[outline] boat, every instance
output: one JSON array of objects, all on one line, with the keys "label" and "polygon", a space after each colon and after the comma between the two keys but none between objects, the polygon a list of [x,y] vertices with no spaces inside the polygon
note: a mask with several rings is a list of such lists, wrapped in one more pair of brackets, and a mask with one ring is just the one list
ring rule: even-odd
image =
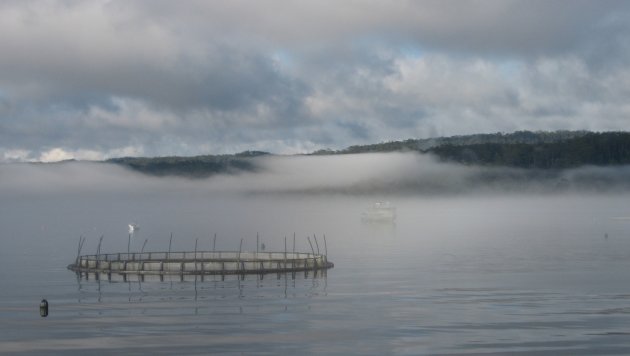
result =
[{"label": "boat", "polygon": [[363,221],[370,222],[393,222],[396,218],[396,208],[389,202],[379,201],[369,206],[366,211],[362,213],[361,217]]}]

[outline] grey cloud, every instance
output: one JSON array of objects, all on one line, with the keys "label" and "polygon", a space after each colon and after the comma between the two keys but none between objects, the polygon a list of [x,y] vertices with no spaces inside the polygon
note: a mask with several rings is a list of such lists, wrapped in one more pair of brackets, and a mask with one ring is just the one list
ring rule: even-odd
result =
[{"label": "grey cloud", "polygon": [[191,27],[211,36],[217,30],[232,38],[255,35],[256,39],[294,48],[305,47],[338,41],[345,43],[359,39],[382,38],[391,41],[416,40],[422,45],[471,52],[507,53],[540,55],[574,50],[601,34],[619,33],[619,28],[628,29],[627,21],[622,21],[630,10],[630,4],[621,0],[590,1],[586,0],[496,0],[476,1],[472,0],[370,1],[360,3],[333,1],[308,1],[280,2],[270,0],[253,2],[233,1],[220,3],[197,1],[187,2],[187,6],[167,1],[143,1],[134,3],[136,16],[144,14],[176,26],[183,20],[192,23]]},{"label": "grey cloud", "polygon": [[610,19],[621,11],[626,12],[630,9],[629,3],[623,1],[553,0],[509,1],[423,1],[414,3],[415,14],[422,20],[408,25],[415,38],[436,47],[447,47],[459,51],[484,52],[502,54],[531,55],[535,56],[571,52],[584,45],[585,41],[590,41],[593,34],[607,31]]},{"label": "grey cloud", "polygon": [[143,152],[149,155],[220,153],[249,148],[286,152],[301,152],[325,147],[340,148],[353,144],[404,138],[531,129],[625,129],[628,116],[627,104],[630,51],[630,4],[623,1],[540,0],[526,1],[369,1],[362,3],[331,1],[278,2],[273,0],[216,2],[198,1],[32,1],[0,2],[0,161],[4,152],[31,151],[31,158],[58,147],[66,151]]},{"label": "grey cloud", "polygon": [[185,111],[193,109],[230,110],[247,108],[261,102],[278,105],[278,98],[291,98],[293,92],[300,92],[299,83],[291,83],[278,72],[268,54],[232,43],[216,34],[206,38],[203,33],[188,33],[191,37],[182,37],[177,29],[188,26],[186,20],[171,26],[159,23],[158,19],[147,19],[136,23],[137,17],[128,18],[128,10],[123,3],[104,3],[95,1],[74,3],[34,2],[31,7],[5,4],[0,9],[0,16],[4,25],[0,25],[0,45],[3,55],[0,59],[1,78],[0,83],[6,93],[16,100],[25,100],[46,105],[50,102],[79,108],[91,105],[103,105],[109,97],[125,97],[146,101],[149,105],[172,110]]}]

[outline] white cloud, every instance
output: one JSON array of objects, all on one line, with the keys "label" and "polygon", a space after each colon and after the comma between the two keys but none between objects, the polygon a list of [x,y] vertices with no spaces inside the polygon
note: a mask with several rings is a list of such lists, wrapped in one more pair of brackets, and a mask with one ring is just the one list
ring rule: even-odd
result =
[{"label": "white cloud", "polygon": [[66,160],[74,159],[75,155],[60,148],[54,148],[42,153],[39,158],[39,162],[56,162]]},{"label": "white cloud", "polygon": [[144,155],[144,150],[142,147],[134,146],[126,146],[128,147],[116,148],[108,151],[104,158],[128,157],[135,157]]},{"label": "white cloud", "polygon": [[0,162],[19,162],[28,161],[30,158],[31,152],[27,150],[19,149],[8,149],[3,152],[2,159]]},{"label": "white cloud", "polygon": [[44,152],[36,159],[32,159],[28,154],[19,157],[19,160],[26,161],[24,160],[43,162],[56,162],[68,160],[78,160],[97,161],[115,157],[139,156],[144,153],[143,148],[139,147],[128,146],[119,148],[112,149],[105,152],[94,150],[81,149],[75,150],[68,150],[61,148],[53,148]]},{"label": "white cloud", "polygon": [[514,84],[509,77],[503,76],[497,64],[483,59],[477,59],[465,61],[452,60],[444,56],[424,56],[419,58],[402,58],[396,61],[395,65],[397,70],[394,74],[384,78],[384,87],[389,90],[393,95],[404,98],[408,105],[414,102],[437,110],[454,106],[477,107],[492,104],[499,105],[506,101],[510,101],[511,88]]}]

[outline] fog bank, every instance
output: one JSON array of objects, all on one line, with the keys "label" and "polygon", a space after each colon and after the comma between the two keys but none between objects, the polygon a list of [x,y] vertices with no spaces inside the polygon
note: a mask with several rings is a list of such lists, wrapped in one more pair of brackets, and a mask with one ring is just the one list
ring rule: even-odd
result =
[{"label": "fog bank", "polygon": [[601,192],[630,191],[630,167],[586,167],[560,171],[471,166],[437,162],[432,156],[413,153],[381,153],[375,154],[316,156],[274,156],[253,158],[253,162],[258,168],[256,172],[216,175],[206,179],[193,179],[177,177],[156,177],[142,174],[113,164],[86,162],[67,162],[52,164],[0,164],[0,195],[99,192],[115,192],[133,194],[148,194],[152,191],[193,194],[201,192],[251,194],[285,194],[289,193],[318,194],[324,193],[358,195],[383,194],[395,195],[399,194],[438,195],[502,193]]}]

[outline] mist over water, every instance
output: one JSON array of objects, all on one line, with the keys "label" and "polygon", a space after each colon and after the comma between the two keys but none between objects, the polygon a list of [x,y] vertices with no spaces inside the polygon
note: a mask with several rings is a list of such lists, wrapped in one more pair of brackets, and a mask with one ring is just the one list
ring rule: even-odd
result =
[{"label": "mist over water", "polygon": [[[81,162],[0,165],[0,329],[0,351],[11,353],[171,353],[211,353],[458,354],[522,352],[529,354],[625,354],[629,348],[630,316],[630,195],[623,182],[627,180],[629,167],[607,168],[590,167],[561,172],[535,173],[513,169],[470,167],[437,162],[429,156],[408,153],[330,156],[265,157],[256,160],[257,172],[197,179],[146,176],[111,164]],[[82,253],[96,253],[99,236],[104,236],[102,252],[127,252],[127,223],[139,223],[140,231],[132,237],[131,251],[139,251],[147,239],[146,251],[165,251],[173,233],[173,250],[211,250],[215,233],[217,250],[238,250],[240,239],[244,240],[243,250],[256,250],[256,234],[269,250],[284,251],[285,236],[291,249],[294,232],[298,251],[310,251],[306,236],[316,235],[321,245],[325,233],[329,259],[336,264],[325,276],[275,276],[220,279],[112,282],[79,279],[65,267],[76,259],[78,236],[88,237]],[[394,203],[398,214],[394,223],[363,222],[360,217],[368,205],[380,200]],[[49,318],[39,318],[37,308],[42,297],[52,304]]]},{"label": "mist over water", "polygon": [[107,194],[152,195],[157,191],[162,194],[260,194],[295,193],[311,195],[316,194],[336,194],[360,196],[378,195],[401,196],[432,196],[471,194],[483,195],[513,193],[519,194],[542,193],[564,193],[605,192],[609,193],[630,192],[630,166],[606,167],[586,167],[562,170],[545,170],[473,166],[450,163],[438,162],[432,155],[410,153],[386,153],[319,156],[264,156],[252,158],[257,172],[243,172],[236,174],[218,174],[206,179],[174,177],[158,177],[142,174],[114,164],[70,161],[52,164],[5,164],[0,167],[0,188],[2,194],[11,194],[44,196],[50,194],[91,194],[102,193]]}]

